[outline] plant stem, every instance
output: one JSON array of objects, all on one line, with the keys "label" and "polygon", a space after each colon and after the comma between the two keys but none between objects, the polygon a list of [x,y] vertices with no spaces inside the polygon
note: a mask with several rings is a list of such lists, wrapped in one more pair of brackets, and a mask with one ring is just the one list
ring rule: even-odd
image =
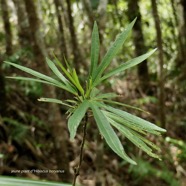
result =
[{"label": "plant stem", "polygon": [[74,167],[74,173],[73,186],[77,185],[76,184],[76,180],[79,174],[83,158],[83,150],[86,137],[86,131],[88,120],[88,114],[87,112],[84,118],[83,129],[83,138],[81,143],[80,152],[79,159],[79,163],[77,167]]}]

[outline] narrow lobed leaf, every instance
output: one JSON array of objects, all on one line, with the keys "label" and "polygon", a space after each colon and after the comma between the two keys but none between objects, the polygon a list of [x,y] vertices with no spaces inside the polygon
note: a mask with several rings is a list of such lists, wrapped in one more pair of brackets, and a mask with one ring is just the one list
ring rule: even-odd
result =
[{"label": "narrow lobed leaf", "polygon": [[131,133],[132,133],[136,136],[142,140],[147,144],[153,148],[154,149],[158,151],[162,151],[161,150],[158,146],[147,139],[136,132],[130,129],[127,129],[131,131]]},{"label": "narrow lobed leaf", "polygon": [[78,77],[75,69],[73,69],[72,72],[72,77],[74,81],[74,84],[81,93],[83,95],[84,95],[84,91],[79,81],[79,78]]},{"label": "narrow lobed leaf", "polygon": [[155,158],[158,158],[159,160],[159,156],[152,152],[152,149],[145,144],[144,141],[139,138],[140,135],[137,136],[133,133],[126,127],[120,124],[109,118],[109,122],[115,127],[125,136],[133,143],[139,148],[141,149],[149,155]]},{"label": "narrow lobed leaf", "polygon": [[153,50],[147,53],[135,58],[130,60],[125,63],[120,65],[114,69],[105,74],[100,80],[99,83],[104,80],[123,71],[136,65],[137,65],[142,62],[154,53],[157,49],[153,49]]},{"label": "narrow lobed leaf", "polygon": [[62,84],[63,83],[58,82],[60,83],[55,83],[46,81],[39,79],[32,78],[22,77],[18,77],[20,76],[12,77],[8,76],[5,78],[18,80],[29,81],[33,81],[46,84],[58,87],[59,88],[63,89],[75,95],[77,94],[76,91],[73,90],[68,88],[67,86]]},{"label": "narrow lobed leaf", "polygon": [[15,67],[27,73],[39,78],[44,80],[47,81],[48,81],[55,84],[61,84],[60,82],[48,76],[43,74],[31,69],[17,64],[10,62],[5,61],[5,63],[6,63]]},{"label": "narrow lobed leaf", "polygon": [[90,95],[91,98],[93,98],[97,96],[100,92],[100,90],[98,88],[94,87],[91,92]]},{"label": "narrow lobed leaf", "polygon": [[143,112],[144,112],[148,114],[150,113],[146,111],[137,107],[126,104],[115,101],[109,100],[101,100],[104,102],[110,103],[111,104],[118,105],[126,107],[137,110]]},{"label": "narrow lobed leaf", "polygon": [[140,133],[145,135],[146,133],[146,131],[151,133],[156,134],[157,134],[158,136],[159,132],[152,130],[143,129],[145,128],[140,126],[139,126],[134,123],[131,123],[125,120],[119,116],[111,112],[105,111],[105,113],[107,116],[108,117],[115,121],[115,122],[120,123],[120,124],[125,126]]},{"label": "narrow lobed leaf", "polygon": [[[120,123],[126,126],[143,134],[146,134],[146,132],[152,133],[153,134],[158,135],[162,134],[159,132],[165,132],[166,130],[159,127],[151,123],[136,116],[132,115],[134,118],[130,119],[131,114],[130,114],[121,110],[116,109],[110,106],[100,102],[96,101],[94,101],[94,105],[95,104],[100,107],[105,109],[108,111],[106,111],[108,115],[110,118],[115,120],[115,121]],[[127,117],[124,116],[128,115],[127,116]],[[140,123],[139,121],[140,118]],[[122,113],[124,112],[124,114]],[[160,130],[162,131],[159,131]]]},{"label": "narrow lobed leaf", "polygon": [[85,115],[87,111],[87,110],[89,107],[89,102],[86,100],[84,100],[75,110],[73,114],[72,114],[68,120],[68,127],[70,134],[70,139],[74,139],[74,138],[76,134],[77,129],[81,121]]},{"label": "narrow lobed leaf", "polygon": [[72,107],[72,105],[70,105],[58,99],[52,98],[39,98],[38,101],[45,102],[55,103],[63,105],[68,107]]},{"label": "narrow lobed leaf", "polygon": [[106,99],[106,100],[110,98],[114,98],[118,97],[118,95],[114,93],[102,93],[98,95],[94,98],[99,99]]},{"label": "narrow lobed leaf", "polygon": [[70,69],[70,74],[65,68],[55,56],[54,55],[56,62],[61,69],[68,78],[73,84],[81,93],[83,95],[84,95],[84,91],[80,83],[77,75],[75,69],[72,69],[66,60],[65,59],[67,66],[68,64],[68,68],[70,68],[69,71]]},{"label": "narrow lobed leaf", "polygon": [[67,89],[71,89],[73,92],[77,92],[76,91],[74,87],[63,75],[58,69],[56,66],[50,59],[46,58],[46,61],[48,65],[57,77],[69,88]]},{"label": "narrow lobed leaf", "polygon": [[111,126],[110,125],[106,117],[99,108],[95,104],[91,103],[90,102],[90,106],[93,112],[94,117],[97,124],[99,130],[101,134],[104,138],[106,141],[106,142],[115,153],[128,162],[132,164],[136,164],[136,162],[131,159],[125,152],[121,143],[118,137]]},{"label": "narrow lobed leaf", "polygon": [[75,83],[72,76],[65,68],[62,64],[57,58],[54,54],[55,60],[55,61],[57,64],[61,69],[69,80],[74,84],[75,84]]},{"label": "narrow lobed leaf", "polygon": [[46,61],[48,65],[53,72],[63,83],[67,85],[68,83],[69,85],[69,82],[58,69],[54,63],[48,58],[46,58]]},{"label": "narrow lobed leaf", "polygon": [[138,117],[124,111],[117,109],[114,108],[110,106],[107,105],[106,104],[105,109],[114,113],[119,116],[125,120],[130,122],[131,123],[136,124],[144,128],[145,129],[153,130],[161,132],[166,132],[166,130],[150,122]]},{"label": "narrow lobed leaf", "polygon": [[24,81],[33,81],[37,82],[51,85],[56,86],[56,84],[46,81],[39,79],[25,77],[15,76],[6,76],[7,79],[23,80]]},{"label": "narrow lobed leaf", "polygon": [[95,72],[97,67],[99,56],[99,49],[100,47],[99,36],[97,24],[95,21],[94,23],[92,35],[91,46],[91,60],[90,75],[88,76],[94,77],[96,76]]},{"label": "narrow lobed leaf", "polygon": [[71,74],[73,70],[72,69],[71,65],[70,65],[64,55],[64,60],[68,71],[69,71]]},{"label": "narrow lobed leaf", "polygon": [[109,65],[111,62],[111,61],[116,55],[121,48],[128,36],[136,20],[136,17],[127,27],[123,32],[116,37],[116,39],[113,44],[112,44],[103,58],[103,59],[98,67],[98,69],[96,71],[95,76],[93,76],[93,80],[94,84],[98,84],[96,83],[100,80],[99,79],[104,71]]},{"label": "narrow lobed leaf", "polygon": [[148,127],[148,128],[143,125],[140,124],[136,122],[132,122],[114,113],[110,112],[106,113],[108,114],[110,118],[111,118],[117,122],[132,129],[137,131],[141,133],[143,133],[140,131],[145,131],[156,135],[160,135],[161,134],[160,132]]}]

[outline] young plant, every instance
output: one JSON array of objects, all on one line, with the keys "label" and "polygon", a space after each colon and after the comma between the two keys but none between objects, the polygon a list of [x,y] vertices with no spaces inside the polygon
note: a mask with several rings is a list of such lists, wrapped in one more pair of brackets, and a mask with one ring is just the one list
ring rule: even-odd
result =
[{"label": "young plant", "polygon": [[118,96],[114,93],[102,93],[99,89],[99,85],[103,84],[104,81],[112,76],[117,74],[140,63],[146,59],[156,51],[155,49],[145,54],[130,60],[109,71],[106,71],[112,60],[121,48],[131,31],[136,19],[128,25],[124,31],[119,34],[114,42],[110,47],[100,63],[98,63],[99,55],[99,46],[100,48],[98,28],[95,21],[92,34],[91,51],[91,63],[88,76],[86,80],[86,86],[83,87],[74,68],[65,60],[66,66],[63,64],[55,57],[54,62],[47,58],[46,61],[51,70],[56,75],[55,79],[18,64],[7,62],[6,63],[15,67],[36,77],[37,78],[17,77],[8,77],[13,79],[34,81],[43,83],[58,87],[72,94],[74,99],[64,101],[53,98],[40,98],[39,101],[47,102],[51,102],[67,106],[68,108],[68,127],[70,134],[70,139],[74,139],[78,127],[83,119],[85,117],[84,128],[84,133],[81,150],[79,166],[75,169],[75,173],[73,185],[75,185],[76,179],[78,175],[82,160],[83,148],[86,132],[86,127],[88,118],[91,114],[94,118],[100,133],[110,148],[119,156],[126,161],[132,164],[136,164],[137,163],[126,154],[121,142],[113,128],[117,129],[122,134],[138,147],[154,158],[160,159],[158,155],[153,152],[153,150],[160,150],[159,147],[154,144],[144,137],[148,132],[159,136],[161,132],[167,131],[147,121],[115,107],[117,105],[135,108],[131,106],[110,100]]}]

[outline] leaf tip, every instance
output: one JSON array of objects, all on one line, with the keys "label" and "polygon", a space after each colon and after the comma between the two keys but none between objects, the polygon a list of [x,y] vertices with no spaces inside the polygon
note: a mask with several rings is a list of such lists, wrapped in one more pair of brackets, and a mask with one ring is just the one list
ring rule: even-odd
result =
[{"label": "leaf tip", "polygon": [[138,165],[137,164],[134,160],[131,160],[130,163],[134,165]]},{"label": "leaf tip", "polygon": [[94,26],[97,26],[97,21],[95,19],[94,24]]},{"label": "leaf tip", "polygon": [[159,49],[157,47],[153,49],[152,52],[153,53]]},{"label": "leaf tip", "polygon": [[75,134],[71,133],[70,134],[70,140],[74,140],[75,136]]},{"label": "leaf tip", "polygon": [[41,101],[45,101],[47,99],[43,98],[39,98],[36,100]]},{"label": "leaf tip", "polygon": [[137,18],[136,16],[132,22],[134,24],[136,22]]}]

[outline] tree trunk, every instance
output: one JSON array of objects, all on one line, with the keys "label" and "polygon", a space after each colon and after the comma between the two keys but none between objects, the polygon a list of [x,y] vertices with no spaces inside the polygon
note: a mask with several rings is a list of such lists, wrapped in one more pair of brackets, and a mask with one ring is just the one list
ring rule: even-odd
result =
[{"label": "tree trunk", "polygon": [[85,65],[82,59],[82,57],[79,47],[75,31],[74,24],[74,20],[72,14],[71,4],[71,0],[66,0],[67,6],[67,10],[69,22],[69,29],[71,37],[72,48],[74,65],[78,73],[79,73],[80,67],[82,64]]},{"label": "tree trunk", "polygon": [[13,50],[12,43],[12,36],[11,25],[9,19],[9,12],[8,3],[7,5],[8,1],[6,0],[0,0],[1,6],[2,15],[4,27],[5,32],[6,48],[6,53],[7,55],[11,55]]},{"label": "tree trunk", "polygon": [[5,81],[2,71],[1,66],[3,59],[0,59],[0,117],[2,117],[6,115],[6,92],[5,85]]},{"label": "tree trunk", "polygon": [[[181,3],[183,11],[182,10],[183,14],[182,12],[183,16],[183,21],[181,30],[181,34],[180,38],[182,38],[184,54],[184,60],[185,62],[186,54],[186,0],[181,0]],[[184,74],[186,74],[186,63],[184,63]],[[184,76],[185,78],[186,76],[186,75]]]},{"label": "tree trunk", "polygon": [[[184,33],[185,34],[186,34],[186,2],[185,0],[181,0],[181,4],[183,9],[183,17],[184,23],[183,27]],[[186,37],[183,38],[185,39],[185,51],[186,49]],[[183,36],[185,36],[186,36],[185,35]]]},{"label": "tree trunk", "polygon": [[18,22],[18,30],[19,42],[22,47],[26,47],[26,49],[29,45],[30,38],[28,37],[30,37],[29,32],[29,26],[27,17],[25,7],[23,0],[13,0],[14,5],[16,9],[17,16]]},{"label": "tree trunk", "polygon": [[[62,174],[58,174],[59,178],[63,181],[69,181],[70,179],[69,166],[69,162],[67,154],[68,153],[67,148],[67,142],[68,138],[67,137],[66,126],[64,120],[61,115],[60,112],[58,105],[51,103],[48,107],[48,120],[51,127],[51,132],[53,136],[55,149],[56,158],[57,166],[59,170],[63,170],[66,171]],[[36,12],[36,8],[33,0],[24,0],[26,9],[28,15],[29,25],[32,42],[31,42],[33,50],[33,52],[35,56],[35,60],[40,71],[48,75],[50,74],[49,71],[48,67],[45,62],[46,51],[45,48],[43,39],[39,30],[39,25],[40,23]],[[46,88],[45,86],[45,96],[53,98],[57,97],[56,96],[55,88],[51,86],[47,86]]]},{"label": "tree trunk", "polygon": [[183,65],[184,63],[185,58],[185,54],[184,39],[186,38],[182,37],[182,36],[179,22],[176,9],[175,5],[175,1],[173,0],[169,0],[171,1],[172,11],[174,16],[175,24],[176,29],[177,27],[178,32],[177,41],[178,45],[178,49],[179,53],[178,54],[178,58],[177,67],[179,67]]},{"label": "tree trunk", "polygon": [[[11,25],[9,19],[9,14],[8,1],[6,0],[0,0],[1,11],[2,13],[2,17],[4,28],[5,37],[6,45],[5,53],[7,56],[11,55],[13,51],[12,42],[12,36]],[[3,59],[4,58],[0,57],[0,116],[5,116],[6,114],[6,96],[5,81],[4,76],[2,70],[2,65]]]},{"label": "tree trunk", "polygon": [[[139,56],[147,52],[146,48],[143,34],[142,29],[141,15],[139,5],[139,0],[132,0],[134,1],[128,0],[128,18],[131,23],[136,16],[137,18],[136,22],[133,28],[133,40],[135,47],[135,55],[138,56]],[[143,61],[145,62],[139,64],[137,67],[138,76],[140,84],[140,86],[143,91],[144,92],[148,93],[149,85],[149,75],[147,63],[147,60]]]},{"label": "tree trunk", "polygon": [[63,25],[62,17],[61,12],[62,8],[59,2],[59,0],[54,0],[54,3],[56,8],[56,12],[58,20],[58,26],[59,32],[58,32],[60,47],[61,53],[61,57],[62,61],[64,56],[66,56],[64,57],[68,59],[68,58],[66,45],[64,32]]},{"label": "tree trunk", "polygon": [[87,15],[89,19],[89,23],[88,23],[91,30],[93,28],[94,20],[95,22],[96,18],[93,12],[93,9],[92,8],[89,0],[83,0],[82,3]]},{"label": "tree trunk", "polygon": [[159,55],[159,67],[158,71],[159,83],[159,117],[162,127],[166,127],[165,109],[165,93],[164,86],[165,78],[164,74],[165,74],[163,67],[164,62],[163,57],[163,49],[162,42],[163,44],[162,37],[160,22],[158,13],[156,0],[151,0],[152,7],[152,11],[155,24],[157,39],[157,43]]},{"label": "tree trunk", "polygon": [[119,13],[118,8],[117,0],[112,0],[113,5],[114,3],[115,12],[118,22],[119,20],[120,26],[121,28],[123,25],[122,21],[122,17]]}]

